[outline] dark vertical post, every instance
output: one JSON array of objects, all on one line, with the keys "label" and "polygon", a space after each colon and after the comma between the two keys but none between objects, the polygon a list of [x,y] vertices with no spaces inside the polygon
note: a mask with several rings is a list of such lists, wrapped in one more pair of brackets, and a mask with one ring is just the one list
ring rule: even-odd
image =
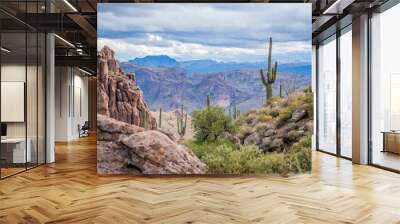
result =
[{"label": "dark vertical post", "polygon": [[341,62],[340,53],[340,40],[341,32],[339,27],[337,27],[336,36],[336,152],[337,156],[341,157],[341,110],[340,106],[341,100],[341,91],[340,87],[341,81],[341,65],[340,60]]},{"label": "dark vertical post", "polygon": [[316,108],[316,113],[314,116],[316,128],[316,134],[315,132],[316,140],[316,150],[319,150],[319,111],[319,44],[317,44],[316,47],[316,71],[316,95],[315,93],[316,101],[315,99],[316,105],[314,105]]},{"label": "dark vertical post", "polygon": [[[37,58],[36,65],[36,166],[40,165],[39,164],[39,30],[37,30],[36,33],[36,60]],[[36,3],[36,12],[38,15],[39,11],[39,1],[37,0]],[[37,22],[39,22],[38,16],[37,18]]]},{"label": "dark vertical post", "polygon": [[367,29],[367,44],[368,48],[367,59],[367,67],[368,65],[367,74],[367,78],[368,88],[367,93],[368,91],[367,98],[367,106],[368,110],[367,113],[368,125],[367,123],[368,135],[367,139],[368,141],[368,150],[367,161],[368,165],[373,163],[372,132],[372,95],[371,97],[372,91],[371,74],[372,68],[371,60],[372,52],[372,31],[371,27],[372,13],[371,11],[368,12]]},{"label": "dark vertical post", "polygon": [[[2,53],[0,49],[0,124],[2,124],[1,119],[1,109],[2,111],[1,104],[1,85],[2,75],[1,71],[2,65]],[[1,154],[2,150],[2,145],[0,142],[0,179],[2,179],[2,173],[1,175],[2,165],[2,158]],[[0,47],[2,47],[2,23],[0,23]]]},{"label": "dark vertical post", "polygon": [[[28,26],[26,22],[25,24],[25,76],[24,95],[24,112],[25,132],[25,170],[27,170],[27,147],[28,149],[27,134],[28,130],[27,125],[27,93],[28,67]],[[27,7],[28,1],[26,0],[25,3],[25,21],[27,21],[27,12],[28,14]]]}]

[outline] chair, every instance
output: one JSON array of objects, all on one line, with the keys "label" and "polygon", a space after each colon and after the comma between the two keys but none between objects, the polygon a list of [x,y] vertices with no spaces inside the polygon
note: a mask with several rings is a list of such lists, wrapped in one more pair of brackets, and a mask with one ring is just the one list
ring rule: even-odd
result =
[{"label": "chair", "polygon": [[84,137],[90,136],[89,135],[90,125],[89,121],[85,121],[85,122],[82,127],[79,124],[78,126],[79,138]]}]

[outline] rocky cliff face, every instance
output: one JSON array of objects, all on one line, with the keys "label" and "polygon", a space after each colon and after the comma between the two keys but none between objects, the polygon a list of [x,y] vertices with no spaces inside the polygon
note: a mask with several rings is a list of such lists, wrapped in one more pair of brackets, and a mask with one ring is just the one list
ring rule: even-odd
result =
[{"label": "rocky cliff face", "polygon": [[206,166],[188,149],[184,146],[178,144],[161,132],[154,130],[146,130],[137,126],[131,125],[102,115],[98,115],[98,146],[99,152],[97,156],[98,164],[98,172],[105,174],[204,174],[206,170]]},{"label": "rocky cliff face", "polygon": [[173,138],[158,130],[156,120],[151,114],[145,102],[142,92],[136,83],[135,74],[124,74],[117,61],[114,56],[114,52],[109,47],[104,47],[98,54],[98,82],[97,91],[98,97],[97,102],[98,110],[97,129],[98,127],[97,138],[98,142],[97,147],[97,164],[98,172],[104,174],[202,174],[206,172],[206,167],[191,151],[184,146],[176,143]]},{"label": "rocky cliff face", "polygon": [[156,120],[152,117],[148,108],[144,100],[143,94],[139,87],[136,85],[135,76],[134,74],[124,74],[119,65],[119,62],[115,59],[113,51],[109,48],[106,45],[102,50],[98,52],[98,85],[97,83],[98,96],[97,105],[98,109],[98,113],[115,119],[121,121],[148,129],[156,129]]}]

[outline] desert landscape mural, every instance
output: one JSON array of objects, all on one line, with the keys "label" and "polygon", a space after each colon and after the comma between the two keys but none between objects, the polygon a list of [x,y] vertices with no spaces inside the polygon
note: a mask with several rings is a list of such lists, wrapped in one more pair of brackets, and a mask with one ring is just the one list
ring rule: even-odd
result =
[{"label": "desert landscape mural", "polygon": [[[98,172],[104,174],[272,174],[287,175],[311,171],[311,137],[313,130],[313,94],[311,90],[311,41],[310,30],[311,8],[305,4],[292,5],[276,4],[188,4],[181,5],[168,4],[99,4],[98,72]],[[280,26],[280,20],[293,21],[291,25]],[[120,26],[111,25],[112,21],[120,21]],[[215,22],[206,24],[201,21],[211,19]],[[278,14],[279,10],[291,13]],[[290,30],[297,30],[293,36]],[[164,19],[160,20],[160,13]]]}]

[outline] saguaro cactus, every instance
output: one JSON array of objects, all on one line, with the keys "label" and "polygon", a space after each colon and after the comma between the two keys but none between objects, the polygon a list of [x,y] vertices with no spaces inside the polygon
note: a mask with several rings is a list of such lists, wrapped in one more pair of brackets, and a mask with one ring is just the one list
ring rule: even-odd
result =
[{"label": "saguaro cactus", "polygon": [[209,109],[211,105],[211,97],[209,93],[207,96],[207,109]]},{"label": "saguaro cactus", "polygon": [[283,98],[283,91],[282,84],[280,84],[279,95],[280,93],[280,98]]},{"label": "saguaro cactus", "polygon": [[278,64],[276,61],[272,67],[272,39],[270,36],[269,41],[269,47],[268,60],[267,58],[268,63],[268,67],[267,76],[264,75],[263,69],[260,70],[261,79],[266,89],[266,102],[267,104],[269,100],[272,96],[272,84],[275,82],[277,74],[277,68]]},{"label": "saguaro cactus", "polygon": [[159,124],[158,125],[160,129],[162,126],[162,109],[160,106],[159,113]]},{"label": "saguaro cactus", "polygon": [[146,129],[147,129],[147,115],[145,110],[143,109],[139,109],[140,125],[140,127],[142,127]]},{"label": "saguaro cactus", "polygon": [[233,114],[233,119],[235,119],[236,121],[238,114],[238,110],[236,104],[234,105]]},{"label": "saguaro cactus", "polygon": [[181,112],[177,117],[177,131],[181,138],[183,138],[186,132],[187,117],[187,113],[184,113],[183,107],[183,103],[181,107]]}]

